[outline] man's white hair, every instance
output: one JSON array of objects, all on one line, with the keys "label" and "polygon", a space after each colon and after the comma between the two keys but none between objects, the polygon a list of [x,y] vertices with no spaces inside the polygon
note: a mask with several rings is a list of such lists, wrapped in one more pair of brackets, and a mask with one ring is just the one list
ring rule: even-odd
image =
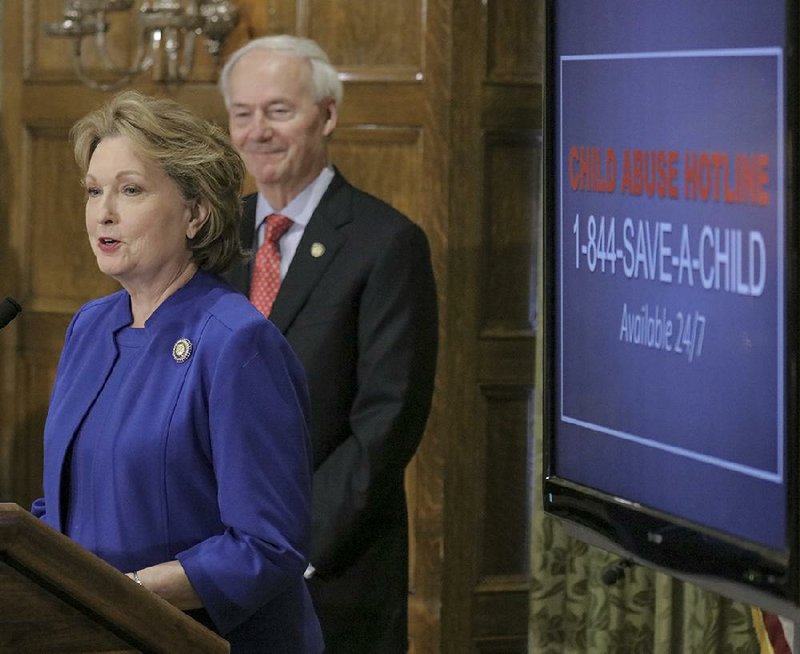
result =
[{"label": "man's white hair", "polygon": [[251,41],[233,53],[224,66],[220,74],[218,85],[224,99],[226,107],[230,107],[229,88],[230,75],[233,69],[243,56],[255,50],[277,51],[296,58],[307,60],[311,66],[312,72],[312,94],[316,103],[331,97],[335,99],[337,106],[341,106],[343,95],[343,86],[325,51],[313,40],[292,35],[274,35],[257,38]]}]

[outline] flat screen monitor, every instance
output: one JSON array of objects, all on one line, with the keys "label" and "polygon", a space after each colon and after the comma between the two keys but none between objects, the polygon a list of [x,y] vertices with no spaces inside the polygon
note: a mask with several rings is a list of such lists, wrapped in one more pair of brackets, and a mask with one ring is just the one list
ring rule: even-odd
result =
[{"label": "flat screen monitor", "polygon": [[550,0],[546,3],[544,297],[544,507],[580,537],[637,561],[699,582],[721,592],[792,616],[798,604],[797,302],[797,149],[798,89],[796,4],[785,0]]}]

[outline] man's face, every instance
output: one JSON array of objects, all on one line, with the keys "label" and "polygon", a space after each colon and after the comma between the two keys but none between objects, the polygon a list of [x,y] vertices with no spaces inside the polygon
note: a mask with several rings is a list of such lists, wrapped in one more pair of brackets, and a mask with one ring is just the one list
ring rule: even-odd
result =
[{"label": "man's face", "polygon": [[255,50],[243,56],[231,71],[228,88],[229,108],[229,130],[233,144],[239,152],[258,187],[276,211],[281,209],[313,180],[327,163],[326,139],[336,126],[337,112],[335,100],[331,99],[315,102],[311,82],[311,67],[308,62],[276,51]]}]

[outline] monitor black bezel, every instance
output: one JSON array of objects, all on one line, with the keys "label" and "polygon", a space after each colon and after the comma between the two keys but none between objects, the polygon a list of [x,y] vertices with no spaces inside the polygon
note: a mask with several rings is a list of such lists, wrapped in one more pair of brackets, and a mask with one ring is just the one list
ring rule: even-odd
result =
[{"label": "monitor black bezel", "polygon": [[799,10],[793,2],[785,2],[785,81],[786,151],[785,234],[785,381],[786,387],[785,428],[785,449],[787,480],[787,545],[781,552],[641,505],[634,500],[613,496],[555,475],[554,446],[558,402],[557,374],[557,318],[556,194],[554,169],[557,153],[555,144],[556,70],[554,33],[555,5],[568,0],[545,0],[545,22],[543,180],[543,296],[542,319],[544,382],[543,395],[543,510],[562,521],[571,534],[631,560],[692,581],[728,596],[788,615],[800,618],[800,574],[798,556],[800,529],[800,447],[797,367],[799,331],[798,308],[789,298],[797,298],[800,243],[791,218],[799,206],[797,185],[800,178],[798,139],[800,128]]}]

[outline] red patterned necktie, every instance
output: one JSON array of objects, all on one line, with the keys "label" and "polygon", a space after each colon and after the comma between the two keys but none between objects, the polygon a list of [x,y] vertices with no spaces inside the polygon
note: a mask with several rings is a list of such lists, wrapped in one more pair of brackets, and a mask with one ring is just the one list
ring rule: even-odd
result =
[{"label": "red patterned necktie", "polygon": [[271,214],[266,219],[266,231],[264,241],[256,255],[250,291],[250,300],[263,315],[268,317],[280,286],[280,265],[281,257],[280,253],[279,240],[292,224],[292,220],[282,214]]}]

